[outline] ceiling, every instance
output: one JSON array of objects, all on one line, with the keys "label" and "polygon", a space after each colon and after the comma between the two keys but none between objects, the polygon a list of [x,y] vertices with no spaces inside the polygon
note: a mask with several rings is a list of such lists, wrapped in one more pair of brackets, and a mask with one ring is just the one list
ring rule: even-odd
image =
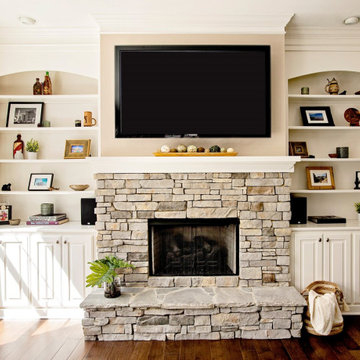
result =
[{"label": "ceiling", "polygon": [[[215,22],[218,15],[221,19],[229,15],[242,15],[247,14],[272,16],[282,14],[295,14],[288,25],[292,28],[313,27],[331,28],[344,26],[342,22],[347,16],[360,16],[360,0],[355,0],[30,0],[0,0],[1,9],[0,16],[0,27],[28,28],[30,26],[21,24],[18,20],[18,16],[27,16],[35,18],[38,22],[32,27],[43,28],[96,28],[97,24],[93,14],[117,14],[130,17],[139,22],[143,16],[155,16],[160,20],[169,16],[184,17],[211,17]],[[350,27],[360,29],[360,23]]]}]

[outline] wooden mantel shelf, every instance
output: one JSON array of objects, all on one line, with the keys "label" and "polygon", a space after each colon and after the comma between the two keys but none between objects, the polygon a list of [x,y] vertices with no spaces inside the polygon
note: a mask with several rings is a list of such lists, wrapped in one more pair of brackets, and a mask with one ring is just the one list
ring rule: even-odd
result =
[{"label": "wooden mantel shelf", "polygon": [[178,157],[133,156],[129,157],[94,157],[88,158],[89,164],[93,169],[93,173],[162,173],[166,172],[171,173],[188,173],[211,172],[231,172],[235,173],[246,172],[293,172],[295,163],[301,161],[301,158],[296,156],[242,156],[220,157]]}]

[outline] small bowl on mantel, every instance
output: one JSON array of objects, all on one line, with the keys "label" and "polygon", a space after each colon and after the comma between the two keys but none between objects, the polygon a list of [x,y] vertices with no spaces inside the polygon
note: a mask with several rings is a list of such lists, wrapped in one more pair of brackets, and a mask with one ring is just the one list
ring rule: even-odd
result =
[{"label": "small bowl on mantel", "polygon": [[22,219],[9,219],[9,224],[15,226],[15,225],[19,225],[21,220]]},{"label": "small bowl on mantel", "polygon": [[70,188],[76,191],[82,191],[86,190],[89,186],[88,184],[83,184],[85,185],[69,185]]},{"label": "small bowl on mantel", "polygon": [[337,154],[335,153],[331,153],[327,155],[331,158],[337,158]]}]

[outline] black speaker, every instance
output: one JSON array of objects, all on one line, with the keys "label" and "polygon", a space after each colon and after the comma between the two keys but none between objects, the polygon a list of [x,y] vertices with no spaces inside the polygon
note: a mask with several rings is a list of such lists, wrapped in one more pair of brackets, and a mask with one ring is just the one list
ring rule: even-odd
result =
[{"label": "black speaker", "polygon": [[81,224],[84,225],[95,225],[96,219],[95,209],[96,207],[96,202],[95,198],[82,198],[81,201]]},{"label": "black speaker", "polygon": [[290,222],[290,224],[306,224],[307,222],[307,198],[305,197],[291,197],[291,210],[292,214]]}]

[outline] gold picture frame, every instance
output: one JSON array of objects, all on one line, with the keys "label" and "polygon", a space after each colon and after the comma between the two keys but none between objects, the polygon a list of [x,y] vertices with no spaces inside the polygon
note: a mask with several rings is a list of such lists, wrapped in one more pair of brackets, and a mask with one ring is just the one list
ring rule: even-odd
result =
[{"label": "gold picture frame", "polygon": [[333,171],[333,167],[306,167],[307,181],[307,185],[309,190],[331,190],[335,189],[335,185]]},{"label": "gold picture frame", "polygon": [[84,140],[66,140],[64,156],[64,159],[83,159],[89,156],[90,154],[91,139],[88,139]]}]

